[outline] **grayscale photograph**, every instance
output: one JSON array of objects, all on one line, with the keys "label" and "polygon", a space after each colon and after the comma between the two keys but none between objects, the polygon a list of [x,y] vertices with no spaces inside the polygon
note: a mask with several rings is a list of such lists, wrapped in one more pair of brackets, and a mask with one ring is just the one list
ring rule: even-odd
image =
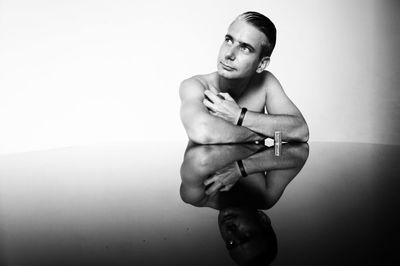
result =
[{"label": "grayscale photograph", "polygon": [[139,1],[117,0],[0,0],[0,266],[302,266],[400,265],[400,215],[400,96],[400,0],[286,0],[210,1],[157,0]]}]

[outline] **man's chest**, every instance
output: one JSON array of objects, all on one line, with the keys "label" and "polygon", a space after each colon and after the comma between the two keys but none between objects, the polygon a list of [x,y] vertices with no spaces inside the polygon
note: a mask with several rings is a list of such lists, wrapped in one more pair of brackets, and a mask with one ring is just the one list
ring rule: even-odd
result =
[{"label": "man's chest", "polygon": [[252,88],[252,89],[245,91],[239,98],[237,102],[241,107],[246,107],[248,110],[256,112],[264,112],[264,110],[266,103],[266,93],[264,88]]}]

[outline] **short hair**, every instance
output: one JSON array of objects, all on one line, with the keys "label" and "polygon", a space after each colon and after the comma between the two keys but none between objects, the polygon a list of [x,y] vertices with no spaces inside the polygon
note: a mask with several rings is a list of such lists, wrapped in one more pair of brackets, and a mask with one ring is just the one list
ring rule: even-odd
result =
[{"label": "short hair", "polygon": [[[238,265],[245,266],[252,265],[250,266],[266,265],[270,265],[275,259],[277,255],[278,251],[277,237],[272,226],[270,218],[263,211],[259,210],[253,210],[253,211],[257,218],[258,226],[261,226],[261,231],[251,239],[247,243],[246,247],[236,248],[229,250],[230,256]],[[252,240],[257,242],[250,243]]]},{"label": "short hair", "polygon": [[255,27],[265,35],[267,39],[267,43],[263,43],[262,46],[262,51],[260,57],[261,58],[265,56],[271,56],[271,55],[276,43],[276,28],[273,22],[267,17],[257,12],[252,11],[248,11],[248,12],[243,13],[236,18],[238,19],[242,19]]}]

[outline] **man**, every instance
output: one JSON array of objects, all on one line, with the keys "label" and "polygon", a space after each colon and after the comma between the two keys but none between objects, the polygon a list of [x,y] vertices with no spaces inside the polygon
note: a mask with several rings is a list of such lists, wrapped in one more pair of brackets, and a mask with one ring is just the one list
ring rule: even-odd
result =
[{"label": "man", "polygon": [[198,75],[183,81],[180,87],[181,109],[181,119],[190,140],[200,144],[250,142],[263,140],[268,137],[273,139],[275,131],[280,131],[282,140],[289,141],[307,142],[309,136],[308,127],[301,113],[286,95],[277,79],[269,71],[264,71],[270,60],[270,56],[274,48],[276,39],[276,30],[274,24],[265,16],[256,12],[246,12],[237,17],[230,26],[219,52],[216,72],[204,75]]}]

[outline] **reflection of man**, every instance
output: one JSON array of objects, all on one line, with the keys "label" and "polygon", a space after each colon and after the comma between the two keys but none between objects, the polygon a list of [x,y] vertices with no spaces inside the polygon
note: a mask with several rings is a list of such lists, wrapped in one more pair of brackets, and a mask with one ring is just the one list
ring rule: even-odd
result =
[{"label": "reflection of man", "polygon": [[269,218],[265,213],[256,209],[245,207],[232,207],[221,210],[218,217],[218,223],[221,235],[225,242],[230,255],[235,262],[239,265],[249,265],[253,266],[260,265],[269,265],[275,258],[277,254],[277,239]]},{"label": "reflection of man", "polygon": [[182,181],[180,192],[182,199],[186,202],[196,206],[208,207],[219,209],[234,205],[251,205],[258,209],[269,209],[278,201],[286,187],[302,168],[308,157],[308,143],[289,143],[282,145],[282,156],[274,156],[274,148],[254,144],[218,145],[195,145],[189,143],[184,156],[184,160],[181,167],[181,175]]},{"label": "reflection of man", "polygon": [[195,206],[204,207],[209,207],[219,210],[218,223],[221,235],[232,258],[240,265],[266,265],[275,259],[277,252],[277,240],[269,218],[261,209],[269,209],[278,201],[286,187],[302,168],[308,157],[308,143],[290,143],[282,145],[282,151],[281,156],[275,156],[274,149],[261,145],[252,144],[220,145],[195,145],[189,143],[184,156],[184,160],[181,167],[181,175],[182,181],[180,192],[182,200]]},{"label": "reflection of man", "polygon": [[229,28],[219,52],[217,64],[217,72],[204,75],[198,75],[183,81],[180,87],[181,107],[181,118],[189,138],[193,141],[201,144],[246,142],[263,140],[268,137],[273,138],[275,130],[281,132],[283,141],[293,141],[306,142],[308,138],[308,127],[301,113],[298,109],[286,95],[277,79],[269,71],[264,71],[270,60],[270,56],[275,46],[276,34],[275,26],[267,17],[255,12],[245,12],[232,22]]}]

